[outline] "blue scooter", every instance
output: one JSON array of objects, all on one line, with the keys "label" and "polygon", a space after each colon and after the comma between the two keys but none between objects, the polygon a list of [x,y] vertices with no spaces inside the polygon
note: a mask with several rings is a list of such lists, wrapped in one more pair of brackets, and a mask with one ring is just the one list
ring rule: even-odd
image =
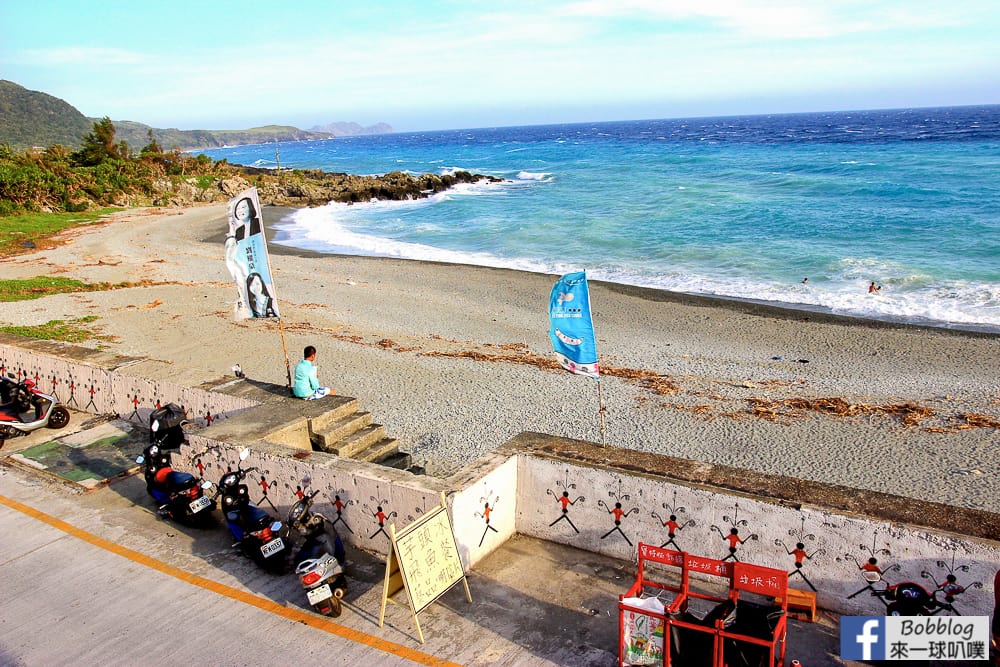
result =
[{"label": "blue scooter", "polygon": [[281,521],[277,520],[254,504],[250,499],[248,486],[243,482],[249,473],[259,469],[255,467],[243,469],[242,464],[250,456],[250,449],[244,448],[239,455],[240,460],[236,471],[228,471],[220,479],[215,497],[221,496],[221,507],[228,527],[242,553],[253,560],[266,571],[276,574],[283,574],[287,568],[287,563],[291,550],[287,529]]}]

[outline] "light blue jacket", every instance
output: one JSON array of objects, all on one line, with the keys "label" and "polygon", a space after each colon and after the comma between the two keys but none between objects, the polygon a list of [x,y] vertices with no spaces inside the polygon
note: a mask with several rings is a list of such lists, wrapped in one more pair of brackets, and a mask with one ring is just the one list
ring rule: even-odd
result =
[{"label": "light blue jacket", "polygon": [[293,393],[296,397],[303,398],[309,397],[320,386],[318,379],[317,370],[313,363],[304,359],[297,364],[294,372]]}]

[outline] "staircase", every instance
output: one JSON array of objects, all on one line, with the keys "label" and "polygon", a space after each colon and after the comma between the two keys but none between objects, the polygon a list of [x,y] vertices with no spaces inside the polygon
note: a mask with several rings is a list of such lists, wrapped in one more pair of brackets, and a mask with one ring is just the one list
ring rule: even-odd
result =
[{"label": "staircase", "polygon": [[374,423],[371,413],[359,410],[357,399],[342,396],[347,400],[321,414],[315,415],[308,420],[308,433],[313,449],[333,454],[341,457],[381,464],[403,469],[411,468],[412,458],[409,453],[399,452],[397,440],[388,436],[383,425]]},{"label": "staircase", "polygon": [[416,474],[424,474],[423,466],[413,466],[411,454],[399,450],[397,440],[388,436],[384,427],[373,422],[371,413],[360,410],[357,398],[335,394],[311,402],[289,397],[286,387],[248,379],[220,378],[200,387],[256,401],[257,405],[225,420],[217,421],[203,432],[204,436],[224,441],[251,443],[258,439],[298,449],[320,451],[343,457],[407,470]]}]

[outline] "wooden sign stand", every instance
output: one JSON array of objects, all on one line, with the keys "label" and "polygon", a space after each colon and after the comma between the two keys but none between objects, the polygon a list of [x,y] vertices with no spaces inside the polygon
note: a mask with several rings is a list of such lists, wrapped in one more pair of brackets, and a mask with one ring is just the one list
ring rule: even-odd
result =
[{"label": "wooden sign stand", "polygon": [[[463,583],[468,603],[473,602],[448,516],[444,492],[441,493],[441,504],[397,533],[394,524],[390,524],[390,548],[386,563],[386,570],[379,622],[379,628],[383,627],[386,608],[389,602],[410,608],[416,627],[420,644],[425,643],[417,615],[459,582]],[[406,605],[391,598],[401,590],[405,590],[407,598]]]}]

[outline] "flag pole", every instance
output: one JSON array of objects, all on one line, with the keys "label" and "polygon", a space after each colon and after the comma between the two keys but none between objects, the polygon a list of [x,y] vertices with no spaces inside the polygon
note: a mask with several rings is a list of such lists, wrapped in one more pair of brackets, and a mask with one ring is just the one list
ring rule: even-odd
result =
[{"label": "flag pole", "polygon": [[290,366],[290,362],[288,356],[286,340],[283,325],[283,318],[278,317],[279,328],[282,344],[286,369],[286,380],[287,382],[286,387],[291,395],[292,393],[292,382]]},{"label": "flag pole", "polygon": [[605,412],[605,404],[603,398],[600,378],[598,377],[597,382],[599,405],[599,411],[601,430],[601,442],[602,448],[606,446]]}]

